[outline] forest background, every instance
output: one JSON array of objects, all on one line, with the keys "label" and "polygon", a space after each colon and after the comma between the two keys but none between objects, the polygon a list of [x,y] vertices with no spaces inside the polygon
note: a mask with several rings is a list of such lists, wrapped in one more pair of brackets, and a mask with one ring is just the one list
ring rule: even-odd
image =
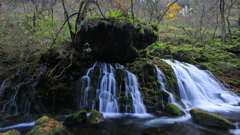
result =
[{"label": "forest background", "polygon": [[45,53],[52,48],[58,48],[60,53],[64,55],[71,53],[64,48],[71,46],[74,42],[74,36],[77,32],[82,20],[101,18],[114,18],[120,20],[125,20],[133,22],[131,23],[144,22],[141,24],[153,30],[153,25],[159,29],[154,31],[158,36],[158,41],[146,49],[147,55],[155,56],[162,58],[174,59],[198,65],[212,72],[223,81],[230,85],[237,93],[240,89],[240,1],[238,0],[151,0],[0,0],[0,81],[15,75],[18,69],[25,67],[32,67],[29,69],[35,69],[35,67],[40,67],[39,62],[41,54]]}]

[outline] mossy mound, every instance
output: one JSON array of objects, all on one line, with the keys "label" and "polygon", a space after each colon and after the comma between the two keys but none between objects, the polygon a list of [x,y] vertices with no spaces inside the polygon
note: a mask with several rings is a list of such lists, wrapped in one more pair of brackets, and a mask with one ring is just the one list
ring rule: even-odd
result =
[{"label": "mossy mound", "polygon": [[20,135],[20,132],[14,129],[8,131],[7,132],[1,133],[0,134],[1,135]]},{"label": "mossy mound", "polygon": [[43,117],[37,120],[34,125],[34,128],[25,135],[52,135],[61,131],[65,129],[65,127],[60,123],[55,120],[50,118],[46,116],[43,116]]},{"label": "mossy mound", "polygon": [[85,123],[87,120],[87,111],[85,110],[80,110],[82,111],[77,112],[79,113],[73,114],[68,115],[64,122],[69,123],[69,122],[74,123],[82,123],[80,122]]},{"label": "mossy mound", "polygon": [[101,122],[104,121],[104,117],[103,114],[94,109],[94,111],[93,109],[90,115],[87,119],[87,123],[92,124],[96,124]]},{"label": "mossy mound", "polygon": [[86,50],[91,50],[89,53],[97,60],[103,61],[123,63],[124,62],[130,62],[139,56],[138,51],[144,49],[148,46],[153,43],[157,40],[157,35],[154,34],[153,30],[141,26],[141,24],[135,26],[131,23],[127,21],[125,22],[120,22],[119,20],[112,18],[105,19],[103,18],[99,18],[97,19],[91,19],[84,21],[79,32],[78,31],[76,42],[76,49],[80,52],[86,52]]},{"label": "mossy mound", "polygon": [[166,107],[166,112],[172,115],[177,116],[181,116],[186,114],[175,105],[170,103],[168,103]]},{"label": "mossy mound", "polygon": [[229,121],[222,117],[218,115],[212,114],[208,112],[197,109],[193,109],[189,111],[191,112],[190,113],[194,120],[198,123],[202,125],[213,127],[221,129],[226,129],[235,128],[235,126]]}]

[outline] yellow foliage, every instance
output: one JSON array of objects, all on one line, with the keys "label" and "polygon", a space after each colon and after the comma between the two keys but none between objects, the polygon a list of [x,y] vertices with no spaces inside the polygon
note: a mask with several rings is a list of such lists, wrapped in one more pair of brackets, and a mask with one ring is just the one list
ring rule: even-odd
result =
[{"label": "yellow foliage", "polygon": [[[179,12],[182,8],[181,6],[180,6],[176,3],[174,3],[169,9],[166,13],[164,20],[165,22],[169,22],[175,20],[179,19],[177,18],[179,17],[175,17]],[[173,2],[169,2],[166,6],[167,7],[169,7],[172,3]]]},{"label": "yellow foliage", "polygon": [[30,13],[25,15],[28,17],[33,17],[35,15],[32,13]]},{"label": "yellow foliage", "polygon": [[169,26],[170,29],[175,29],[173,30],[180,29],[172,26]]},{"label": "yellow foliage", "polygon": [[5,18],[3,14],[0,14],[0,20],[6,19]]}]

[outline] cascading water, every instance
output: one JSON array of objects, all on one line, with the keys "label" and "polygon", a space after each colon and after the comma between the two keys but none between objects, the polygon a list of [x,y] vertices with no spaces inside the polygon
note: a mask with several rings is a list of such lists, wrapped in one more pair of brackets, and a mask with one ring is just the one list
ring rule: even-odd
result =
[{"label": "cascading water", "polygon": [[7,83],[11,81],[8,79],[7,79],[3,81],[0,87],[0,100],[2,96],[2,95],[4,92],[7,86]]},{"label": "cascading water", "polygon": [[174,96],[173,97],[172,93],[168,92],[164,83],[167,83],[167,80],[165,76],[161,70],[156,66],[155,65],[156,68],[158,81],[160,82],[161,88],[163,90],[169,94],[170,96],[169,97],[169,101],[167,102],[176,103]]},{"label": "cascading water", "polygon": [[194,108],[197,108],[212,111],[225,111],[223,112],[231,111],[235,111],[240,110],[240,108],[236,106],[232,106],[238,104],[236,103],[240,101],[240,97],[228,90],[216,79],[213,76],[210,72],[203,70],[201,70],[191,64],[183,63],[176,61],[173,62],[169,60],[163,60],[166,62],[170,65],[171,65],[173,69],[176,76],[180,93],[180,97],[182,102],[187,110]]},{"label": "cascading water", "polygon": [[119,109],[117,99],[116,82],[115,75],[114,73],[116,72],[114,68],[109,64],[103,63],[97,63],[98,67],[99,67],[103,74],[103,76],[100,82],[100,86],[98,90],[97,91],[100,102],[99,103],[99,111],[102,112],[106,112],[115,113],[119,112],[118,109]]},{"label": "cascading water", "polygon": [[[119,113],[119,98],[120,92],[123,87],[119,83],[117,86],[116,75],[117,70],[121,70],[122,73],[123,71],[123,78],[121,78],[125,80],[124,89],[125,87],[125,97],[128,99],[132,99],[130,100],[129,100],[124,103],[126,108],[125,111],[127,113],[131,112],[136,113],[146,113],[146,109],[142,101],[141,93],[139,91],[138,86],[138,82],[136,76],[128,71],[125,70],[123,66],[119,64],[115,64],[115,69],[111,64],[107,64],[102,62],[96,62],[93,67],[88,70],[86,76],[84,76],[80,79],[81,87],[80,91],[84,92],[83,93],[81,97],[82,97],[80,103],[80,109],[82,109],[87,106],[92,108],[90,109],[96,109],[98,105],[95,104],[97,104],[96,99],[98,99],[99,105],[99,110],[100,112],[109,113]],[[94,71],[94,69],[95,71],[97,66],[100,70],[100,74],[98,77],[98,83],[95,89],[92,85],[93,85],[91,81],[93,77],[92,76]],[[94,92],[93,96],[89,96],[89,90],[94,91]],[[127,108],[131,108],[131,105],[133,109],[129,109]]]},{"label": "cascading water", "polygon": [[184,110],[180,104],[176,102],[174,95],[172,93],[168,92],[166,87],[165,84],[166,82],[168,85],[168,81],[162,71],[156,66],[155,65],[156,68],[158,81],[160,82],[161,88],[163,90],[169,94],[169,101],[168,102],[173,104],[177,106],[182,110],[184,111]]},{"label": "cascading water", "polygon": [[[8,102],[4,104],[2,111],[4,114],[5,110],[6,112],[7,110],[10,115],[11,113],[16,114],[18,111],[18,106],[16,102],[17,101],[16,96],[17,98],[18,91],[21,85],[21,83],[19,84],[18,85],[14,87],[14,91],[11,96],[9,101]],[[7,108],[9,109],[6,109]]]},{"label": "cascading water", "polygon": [[142,101],[141,94],[138,88],[138,82],[136,76],[128,71],[126,71],[126,76],[124,77],[126,80],[125,86],[126,88],[126,97],[128,92],[129,94],[130,92],[132,99],[132,101],[134,109],[134,113],[146,113],[146,109]]}]

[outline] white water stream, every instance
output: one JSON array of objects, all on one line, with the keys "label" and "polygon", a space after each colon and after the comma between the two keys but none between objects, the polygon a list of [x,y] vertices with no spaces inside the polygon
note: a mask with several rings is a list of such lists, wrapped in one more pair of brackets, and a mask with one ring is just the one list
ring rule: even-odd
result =
[{"label": "white water stream", "polygon": [[[9,101],[4,104],[2,111],[3,113],[6,111],[6,107],[9,109],[7,110],[9,114],[17,114],[18,112],[18,105],[16,101],[17,101],[17,97],[18,91],[21,85],[21,83],[19,84],[13,88],[14,91],[11,96]],[[9,107],[10,108],[7,107],[8,105]]]},{"label": "white water stream", "polygon": [[86,76],[81,77],[82,86],[81,90],[85,91],[84,92],[83,99],[84,99],[83,103],[80,103],[80,105],[87,106],[92,106],[91,110],[92,109],[94,109],[95,105],[95,101],[92,101],[92,105],[88,104],[89,97],[88,93],[90,86],[91,78],[90,74],[96,65],[100,68],[100,72],[101,74],[99,77],[100,79],[98,88],[96,90],[96,98],[99,98],[99,111],[105,113],[119,113],[119,106],[118,99],[117,90],[116,77],[115,79],[117,69],[121,69],[124,73],[125,85],[126,90],[125,93],[127,98],[130,98],[127,96],[131,95],[132,102],[130,103],[126,103],[126,112],[127,114],[129,112],[127,108],[131,105],[133,106],[133,113],[146,113],[146,109],[142,101],[141,93],[140,92],[138,88],[138,82],[136,76],[130,72],[125,70],[123,66],[119,64],[115,64],[115,68],[110,64],[105,63],[101,62],[96,62],[93,67],[88,70]]},{"label": "white water stream", "polygon": [[166,62],[170,65],[171,65],[173,69],[176,76],[177,81],[180,94],[180,98],[186,109],[187,110],[189,110],[193,108],[197,108],[213,112],[240,112],[240,107],[236,105],[240,101],[240,97],[239,97],[234,93],[228,90],[216,79],[214,77],[210,72],[203,70],[201,70],[191,64],[183,63],[176,61],[173,62],[169,60],[163,60]]}]

